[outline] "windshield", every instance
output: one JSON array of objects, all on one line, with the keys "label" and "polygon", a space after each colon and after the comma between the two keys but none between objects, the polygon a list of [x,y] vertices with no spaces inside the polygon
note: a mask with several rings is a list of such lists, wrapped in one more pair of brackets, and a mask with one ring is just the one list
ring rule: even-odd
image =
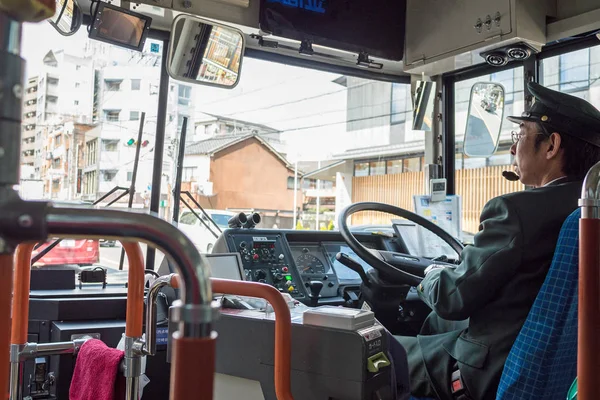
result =
[{"label": "windshield", "polygon": [[[25,198],[95,203],[99,207],[127,209],[131,196],[123,195],[135,178],[135,190],[131,198],[132,209],[150,213],[152,190],[161,187],[155,214],[172,222],[177,156],[181,144],[184,149],[180,213],[205,208],[220,227],[225,229],[231,214],[256,212],[262,217],[258,228],[337,230],[339,212],[350,204],[366,201],[392,204],[427,217],[467,244],[479,229],[479,215],[487,200],[497,195],[523,189],[519,183],[509,183],[501,177],[502,170],[511,169],[510,132],[515,126],[503,120],[498,151],[489,158],[466,157],[462,151],[470,93],[474,82],[499,82],[505,87],[505,115],[519,115],[523,109],[523,67],[510,68],[455,83],[456,196],[441,204],[430,204],[425,197],[425,138],[432,133],[413,129],[413,109],[410,83],[384,82],[245,57],[242,77],[234,89],[198,86],[169,79],[163,152],[157,153],[158,106],[163,42],[148,38],[141,53],[88,39],[84,28],[69,38],[61,37],[49,24],[24,24],[23,55],[27,62],[23,115],[20,194]],[[121,245],[111,240],[77,240],[65,241],[39,260],[38,265],[103,266],[111,271],[108,277],[126,276],[127,260],[121,265]],[[591,67],[599,46],[543,60],[543,83],[590,98],[598,73]],[[399,234],[391,222],[398,217],[376,212],[360,212],[347,221],[354,230],[390,236]],[[410,251],[435,256],[441,245],[422,250],[418,243],[430,239],[412,233],[405,241]],[[210,251],[215,241],[215,235],[186,231],[202,252]],[[138,169],[134,171],[135,154],[140,127],[142,131]],[[188,118],[185,142],[181,141],[184,118]],[[155,8],[141,5],[139,11],[159,12]],[[153,169],[158,156],[160,174],[153,176]],[[179,226],[194,223],[194,213]],[[155,270],[164,256],[156,254]]]},{"label": "windshield", "polygon": [[213,220],[220,228],[225,229],[228,227],[228,223],[229,219],[233,216],[226,214],[211,213],[210,215]]}]

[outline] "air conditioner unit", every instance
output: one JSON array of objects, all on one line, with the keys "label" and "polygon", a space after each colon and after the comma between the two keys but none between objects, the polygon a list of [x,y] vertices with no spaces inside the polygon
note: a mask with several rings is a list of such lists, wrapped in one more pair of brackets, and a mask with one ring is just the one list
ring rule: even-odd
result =
[{"label": "air conditioner unit", "polygon": [[[404,64],[404,71],[412,74],[433,76],[487,61],[494,65],[500,65],[511,59],[522,59],[539,51],[547,42],[546,31],[548,18],[556,17],[556,1],[548,0],[500,0],[490,1],[472,0],[454,1],[432,0],[407,0],[406,32]],[[432,18],[430,10],[434,10],[442,18]],[[502,56],[493,55],[489,61],[487,56],[498,51]]]},{"label": "air conditioner unit", "polygon": [[213,195],[213,184],[214,183],[205,181],[206,182],[192,182],[191,185],[191,192],[194,193],[201,194],[205,196],[209,196]]}]

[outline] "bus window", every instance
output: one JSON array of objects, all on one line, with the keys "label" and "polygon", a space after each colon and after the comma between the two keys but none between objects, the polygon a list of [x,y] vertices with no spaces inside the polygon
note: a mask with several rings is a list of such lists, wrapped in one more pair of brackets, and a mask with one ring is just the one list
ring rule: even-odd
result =
[{"label": "bus window", "polygon": [[503,118],[498,146],[496,152],[489,157],[470,157],[464,154],[463,149],[464,136],[467,125],[469,99],[473,85],[479,82],[496,82],[501,84],[505,89],[504,104],[504,116],[513,115],[520,115],[524,109],[523,80],[523,67],[515,68],[480,76],[455,83],[455,112],[456,152],[456,193],[462,197],[462,225],[463,231],[473,234],[479,231],[479,217],[482,209],[487,201],[499,195],[524,189],[523,185],[518,182],[509,182],[504,179],[501,174],[503,170],[512,170],[512,157],[509,150],[512,143],[510,133],[517,126]]},{"label": "bus window", "polygon": [[[181,196],[194,209],[201,207],[222,215],[238,212],[259,212],[262,228],[336,229],[338,212],[349,204],[362,201],[376,201],[414,210],[413,195],[423,194],[424,131],[413,130],[413,109],[409,83],[389,83],[244,57],[242,75],[235,87],[228,90],[169,79],[166,126],[158,216],[171,221],[173,212],[176,164],[184,118],[188,119],[184,149]],[[133,176],[133,158],[142,111],[146,113],[133,208],[150,212],[161,59],[164,43],[148,38],[142,53],[87,39],[82,29],[65,42],[49,25],[26,25],[23,50],[28,63],[28,100],[37,113],[24,122],[25,153],[21,167],[42,182],[39,198],[96,201],[115,186],[130,187]],[[64,153],[51,131],[45,132],[50,117],[81,120],[90,129],[77,148],[80,159],[76,164]],[[120,248],[103,242],[97,264],[115,271],[119,268]],[[352,217],[352,225],[391,228],[391,218],[366,213]],[[53,184],[50,173],[63,165],[66,173]],[[127,207],[127,196],[110,207]],[[206,251],[211,243],[198,243],[199,250]],[[182,202],[178,212],[189,211]],[[69,90],[56,90],[64,84]],[[163,258],[156,254],[156,264]],[[37,70],[48,71],[36,76]],[[100,202],[105,205],[112,197]]]},{"label": "bus window", "polygon": [[590,102],[596,107],[600,107],[600,84],[598,81],[600,77],[600,46],[596,46],[561,54],[557,56],[546,58],[541,61],[540,83],[549,88],[574,95],[582,98]]},{"label": "bus window", "polygon": [[[145,113],[133,209],[149,209],[157,118],[158,94],[151,89],[159,86],[162,43],[148,39],[143,52],[135,52],[88,39],[86,29],[81,29],[72,36],[63,37],[49,24],[24,24],[22,55],[27,61],[23,109],[23,123],[21,149],[21,174],[20,195],[27,199],[44,199],[66,206],[82,204],[89,207],[97,201],[100,208],[105,206],[125,191],[119,190],[105,199],[101,198],[116,187],[129,188],[132,182],[135,151],[141,119],[141,113]],[[100,266],[108,270],[108,284],[127,282],[127,256],[123,265],[124,271],[119,271],[121,252],[120,244],[111,239],[106,240],[64,239],[48,252],[40,257],[55,240],[51,240],[34,251],[34,257],[39,257],[34,266],[78,269],[90,266]],[[127,209],[129,197],[125,196],[109,207],[115,209]],[[167,124],[166,130],[174,138],[177,124],[177,118]],[[177,115],[180,109],[175,101],[169,107],[172,114]]]}]

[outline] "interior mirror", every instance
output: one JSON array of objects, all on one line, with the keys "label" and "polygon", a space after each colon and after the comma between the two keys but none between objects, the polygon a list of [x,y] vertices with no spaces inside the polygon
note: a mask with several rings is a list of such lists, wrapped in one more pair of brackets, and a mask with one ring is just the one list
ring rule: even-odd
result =
[{"label": "interior mirror", "polygon": [[230,88],[234,88],[238,83],[241,70],[245,42],[243,33],[237,29],[229,27],[193,16],[183,14],[176,17],[173,23],[171,34],[167,70],[168,74],[174,79],[194,83]]},{"label": "interior mirror", "polygon": [[56,0],[56,10],[55,15],[47,20],[61,35],[66,36],[72,35],[78,31],[82,24],[83,14],[76,1],[74,0]]},{"label": "interior mirror", "polygon": [[473,85],[470,98],[464,142],[464,154],[471,157],[490,157],[496,150],[499,141],[504,109],[504,105],[505,91],[503,86],[497,83],[485,82],[478,82]]},{"label": "interior mirror", "polygon": [[431,131],[433,122],[433,111],[435,96],[435,82],[429,81],[417,81],[415,91],[413,111],[413,130]]}]

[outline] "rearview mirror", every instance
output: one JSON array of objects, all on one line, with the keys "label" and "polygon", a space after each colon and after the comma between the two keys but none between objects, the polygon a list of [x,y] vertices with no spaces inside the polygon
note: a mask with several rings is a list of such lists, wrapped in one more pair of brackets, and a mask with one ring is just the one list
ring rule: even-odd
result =
[{"label": "rearview mirror", "polygon": [[76,33],[82,24],[83,14],[75,0],[56,0],[56,14],[47,21],[63,36],[70,36]]},{"label": "rearview mirror", "polygon": [[176,17],[173,23],[169,47],[169,54],[167,66],[167,71],[170,77],[177,80],[193,83],[216,86],[227,88],[234,88],[238,83],[241,70],[245,41],[243,33],[237,29],[225,26],[193,16],[183,14]]},{"label": "rearview mirror", "polygon": [[496,150],[499,140],[504,109],[504,105],[505,91],[503,86],[497,83],[483,82],[478,82],[473,85],[471,92],[464,142],[464,154],[471,157],[490,157]]},{"label": "rearview mirror", "polygon": [[413,113],[413,130],[431,131],[433,122],[432,120],[436,86],[435,82],[429,81],[417,81],[415,91]]}]

